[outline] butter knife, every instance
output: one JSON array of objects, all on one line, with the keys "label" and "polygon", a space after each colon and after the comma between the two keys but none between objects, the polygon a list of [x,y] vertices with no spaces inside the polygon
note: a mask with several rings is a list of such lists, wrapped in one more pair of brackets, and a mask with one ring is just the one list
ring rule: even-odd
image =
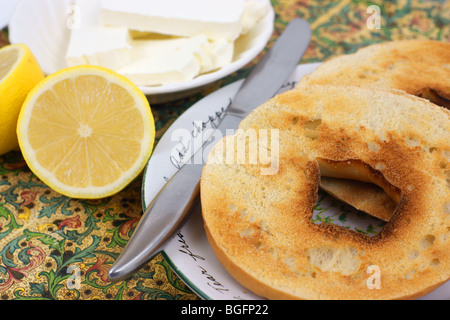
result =
[{"label": "butter knife", "polygon": [[[117,282],[128,278],[157,253],[159,248],[175,233],[190,211],[192,207],[199,199],[199,182],[204,164],[197,161],[183,165],[179,170],[166,184],[146,209],[135,231],[122,253],[111,267],[108,274],[110,281]],[[224,115],[216,130],[220,130],[223,137],[228,129],[237,129],[242,119],[246,117],[253,109],[262,104],[274,96],[293,72],[308,47],[311,36],[311,28],[305,20],[298,18],[291,21],[273,46],[253,69],[240,88]],[[207,158],[196,154],[210,149],[216,141],[211,140],[204,143],[202,147],[193,157],[198,160]]]}]

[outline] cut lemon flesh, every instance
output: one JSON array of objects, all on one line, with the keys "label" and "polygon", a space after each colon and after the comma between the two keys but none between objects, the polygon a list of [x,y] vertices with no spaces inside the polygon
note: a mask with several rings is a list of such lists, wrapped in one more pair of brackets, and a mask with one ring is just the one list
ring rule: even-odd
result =
[{"label": "cut lemon flesh", "polygon": [[0,155],[1,155],[18,148],[18,143],[16,133],[17,120],[23,103],[31,89],[45,77],[35,57],[26,45],[20,44],[13,44],[0,49]]},{"label": "cut lemon flesh", "polygon": [[18,60],[19,56],[19,50],[17,49],[13,49],[9,50],[5,50],[2,52],[0,52],[0,79],[3,79],[11,70],[14,66]]},{"label": "cut lemon flesh", "polygon": [[152,152],[155,135],[154,119],[147,99],[135,85],[123,76],[104,68],[91,66],[82,66],[62,70],[49,76],[32,91],[25,102],[19,117],[17,133],[21,150],[29,167],[41,180],[60,193],[75,198],[101,198],[117,193],[137,177],[145,166]]}]

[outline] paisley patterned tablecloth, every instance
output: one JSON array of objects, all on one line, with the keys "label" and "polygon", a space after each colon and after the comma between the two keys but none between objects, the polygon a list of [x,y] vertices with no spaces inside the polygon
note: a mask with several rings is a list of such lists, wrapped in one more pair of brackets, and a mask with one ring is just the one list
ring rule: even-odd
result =
[{"label": "paisley patterned tablecloth", "polygon": [[[28,169],[19,151],[0,156],[0,300],[47,299],[66,300],[87,299],[118,300],[147,299],[182,300],[200,299],[175,274],[162,256],[158,255],[135,274],[125,281],[117,283],[109,282],[107,276],[109,268],[122,251],[134,230],[142,214],[141,199],[142,175],[123,191],[112,197],[94,201],[74,200],[61,195],[47,187]],[[326,1],[322,0],[271,0],[276,12],[275,31],[267,47],[269,47],[291,19],[299,15],[309,21],[313,30],[313,37],[302,63],[322,61],[336,55],[353,52],[365,45],[389,40],[423,38],[450,41],[450,2],[443,0],[362,1],[357,0]],[[215,90],[246,75],[254,64],[260,59],[261,54],[251,64],[192,97],[171,103],[153,106],[158,139],[180,114],[200,99]],[[8,28],[0,31],[0,47],[8,43]],[[378,26],[373,14],[379,9],[381,19]],[[70,282],[72,274],[78,275],[79,283]],[[376,5],[372,12],[371,5]]]}]

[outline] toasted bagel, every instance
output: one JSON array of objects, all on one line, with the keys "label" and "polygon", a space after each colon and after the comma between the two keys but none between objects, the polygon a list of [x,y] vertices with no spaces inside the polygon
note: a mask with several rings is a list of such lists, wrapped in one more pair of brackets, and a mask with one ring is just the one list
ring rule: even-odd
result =
[{"label": "toasted bagel", "polygon": [[298,85],[326,84],[359,86],[383,89],[395,89],[404,91],[410,94],[425,98],[438,105],[450,108],[450,43],[433,40],[403,40],[399,41],[393,41],[370,45],[362,48],[352,54],[338,56],[330,59],[322,64],[312,73],[302,79]]},{"label": "toasted bagel", "polygon": [[[317,84],[349,85],[374,88],[401,90],[413,95],[427,99],[436,104],[446,108],[450,108],[450,43],[432,40],[403,40],[380,43],[361,48],[356,53],[335,57],[325,62],[315,71],[301,80],[299,86]],[[389,220],[393,213],[392,206],[393,200],[371,184],[364,184],[350,180],[343,181],[332,178],[325,178],[321,184],[321,188],[328,193],[360,210],[385,221]]]},{"label": "toasted bagel", "polygon": [[[233,277],[250,290],[263,297],[271,299],[406,299],[420,297],[447,281],[450,277],[450,112],[427,101],[405,93],[354,87],[345,88],[325,85],[311,85],[289,91],[275,97],[252,112],[241,124],[237,133],[218,142],[209,155],[201,177],[201,202],[206,235],[218,259]],[[376,236],[372,237],[332,224],[316,224],[311,221],[320,183],[319,158],[335,162],[359,162],[372,169],[388,183],[399,190],[400,197],[392,218]],[[240,151],[233,147],[233,141],[242,139],[242,131],[276,130],[278,141],[277,169],[271,174],[261,174],[261,169],[267,167],[267,162],[247,163],[223,162]],[[249,144],[258,135],[247,135]],[[258,147],[268,149],[271,144],[266,142]]]}]

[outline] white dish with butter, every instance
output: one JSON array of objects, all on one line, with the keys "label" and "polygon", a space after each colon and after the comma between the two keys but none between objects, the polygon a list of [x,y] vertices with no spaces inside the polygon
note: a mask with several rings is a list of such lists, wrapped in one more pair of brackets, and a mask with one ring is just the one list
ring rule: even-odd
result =
[{"label": "white dish with butter", "polygon": [[[141,48],[132,52],[130,59],[134,59],[139,56],[140,61],[131,60],[133,64],[120,67],[116,64],[126,57],[124,44],[110,55],[94,54],[88,62],[95,64],[96,59],[101,59],[115,67],[119,73],[123,73],[136,83],[143,92],[148,96],[151,103],[161,103],[185,97],[198,91],[204,87],[240,69],[252,61],[265,47],[273,32],[274,13],[269,0],[252,0],[266,4],[269,8],[261,20],[246,34],[239,37],[233,44],[233,48],[219,40],[206,48],[195,49],[198,57],[206,57],[197,65],[187,59],[180,66],[174,74],[172,70],[164,70],[162,77],[179,77],[171,78],[162,85],[143,85],[141,81],[153,81],[158,78],[158,74],[149,76],[136,73],[150,48]],[[72,0],[20,0],[9,24],[9,35],[11,43],[26,43],[34,53],[46,74],[50,74],[68,66],[66,55],[72,33],[77,26],[77,16],[79,8],[75,7]],[[235,51],[231,62],[221,67],[231,49]],[[97,36],[102,39],[104,30],[96,26]],[[248,22],[251,26],[252,17],[250,16],[245,19],[243,29]],[[190,80],[188,75],[197,73],[197,69],[203,71]],[[120,33],[120,26],[112,26],[117,28],[116,32]],[[220,33],[218,28],[212,35]],[[75,56],[74,63],[80,63]],[[162,69],[150,66],[155,70]],[[94,36],[90,41],[96,41]],[[87,57],[76,53],[80,57]],[[219,65],[219,69],[213,68]],[[214,41],[210,39],[210,43]]]}]

